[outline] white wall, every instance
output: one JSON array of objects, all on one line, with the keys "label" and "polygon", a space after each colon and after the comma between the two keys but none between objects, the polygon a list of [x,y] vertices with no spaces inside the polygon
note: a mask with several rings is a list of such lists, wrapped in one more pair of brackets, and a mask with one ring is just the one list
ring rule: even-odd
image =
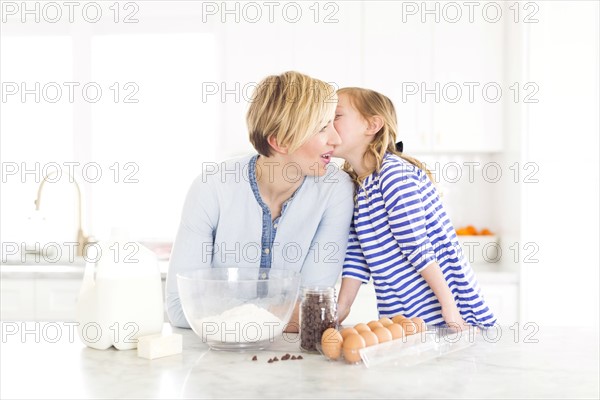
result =
[{"label": "white wall", "polygon": [[535,322],[539,325],[597,326],[599,319],[599,254],[598,250],[599,192],[599,127],[598,123],[599,97],[599,2],[548,2],[540,3],[539,23],[530,25],[528,33],[528,81],[538,82],[540,103],[527,105],[528,120],[523,137],[523,159],[538,163],[540,183],[522,185],[522,242],[535,242],[539,247],[539,264],[521,263],[523,292],[522,305],[523,320]]}]

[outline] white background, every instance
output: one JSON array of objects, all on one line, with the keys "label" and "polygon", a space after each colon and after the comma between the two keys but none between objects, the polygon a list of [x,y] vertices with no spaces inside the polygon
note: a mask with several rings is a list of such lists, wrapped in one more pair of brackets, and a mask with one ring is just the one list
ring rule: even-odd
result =
[{"label": "white background", "polygon": [[[597,1],[477,2],[471,23],[464,2],[420,2],[274,2],[271,16],[266,2],[196,2],[192,1],[80,2],[71,15],[64,3],[29,2],[27,13],[20,2],[2,2],[0,79],[2,83],[0,154],[2,164],[1,233],[3,242],[73,241],[76,221],[74,185],[68,184],[64,162],[77,163],[74,172],[83,192],[83,223],[86,233],[105,239],[115,227],[126,231],[137,240],[173,241],[186,189],[204,164],[250,152],[243,115],[252,86],[267,75],[294,69],[342,86],[364,86],[378,90],[394,99],[406,152],[439,167],[439,187],[455,226],[489,227],[500,238],[505,256],[501,266],[517,266],[520,278],[521,319],[548,325],[598,325],[599,93],[599,9]],[[476,82],[481,86],[492,81],[504,89],[500,101],[452,101],[402,96],[403,82],[427,84]],[[474,182],[466,178],[465,163],[500,165],[503,176],[497,183],[482,178],[483,168],[476,168]],[[41,178],[57,164],[62,166],[63,180],[45,187],[40,212],[33,205]],[[84,98],[81,89],[87,82],[101,87],[102,95],[96,103]],[[456,181],[447,166],[462,165],[462,178]],[[55,102],[52,82],[62,88],[62,97]],[[70,102],[66,82],[78,83]],[[525,85],[538,89],[527,103]],[[491,22],[496,5],[502,9],[501,19]],[[83,167],[99,166],[102,177],[95,183],[96,168]],[[22,97],[22,88],[33,91]],[[98,8],[103,12],[94,23]],[[459,9],[463,17],[455,21]]]}]

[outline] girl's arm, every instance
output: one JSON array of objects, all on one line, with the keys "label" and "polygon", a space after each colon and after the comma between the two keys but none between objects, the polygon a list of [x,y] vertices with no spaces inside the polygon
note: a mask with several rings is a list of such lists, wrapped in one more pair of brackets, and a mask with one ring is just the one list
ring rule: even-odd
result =
[{"label": "girl's arm", "polygon": [[362,283],[361,281],[356,279],[350,278],[343,278],[338,299],[338,322],[341,323],[349,314],[353,303],[359,290]]},{"label": "girl's arm", "polygon": [[440,267],[436,261],[432,262],[421,271],[421,274],[431,288],[440,303],[442,310],[442,316],[448,326],[460,329],[468,328],[468,326],[461,316],[451,291],[444,277]]}]

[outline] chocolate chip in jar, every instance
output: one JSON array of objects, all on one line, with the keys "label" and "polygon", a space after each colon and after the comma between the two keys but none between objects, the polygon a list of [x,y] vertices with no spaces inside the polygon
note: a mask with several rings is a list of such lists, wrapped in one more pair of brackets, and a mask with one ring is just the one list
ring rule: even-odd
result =
[{"label": "chocolate chip in jar", "polygon": [[325,330],[337,326],[337,311],[335,293],[335,288],[331,287],[305,287],[302,291],[302,300],[300,310],[300,346],[303,351],[310,352],[318,352],[317,345],[320,345],[322,335]]}]

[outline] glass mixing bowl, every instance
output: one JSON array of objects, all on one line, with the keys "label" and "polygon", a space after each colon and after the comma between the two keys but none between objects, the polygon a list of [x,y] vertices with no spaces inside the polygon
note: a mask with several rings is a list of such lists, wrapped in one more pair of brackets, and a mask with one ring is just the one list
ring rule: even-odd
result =
[{"label": "glass mixing bowl", "polygon": [[292,314],[298,298],[301,279],[299,273],[288,270],[269,268],[209,268],[178,274],[177,281],[182,308],[186,318],[194,332],[213,349],[222,350],[253,350],[266,348],[283,332]]}]

